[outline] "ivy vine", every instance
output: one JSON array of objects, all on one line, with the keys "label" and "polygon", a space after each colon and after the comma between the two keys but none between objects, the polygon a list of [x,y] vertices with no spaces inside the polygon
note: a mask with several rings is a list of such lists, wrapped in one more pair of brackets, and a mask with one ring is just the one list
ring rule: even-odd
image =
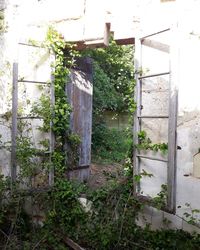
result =
[{"label": "ivy vine", "polygon": [[[44,132],[50,132],[50,121],[53,124],[52,129],[55,135],[55,148],[53,156],[53,163],[56,168],[56,173],[61,175],[65,173],[67,168],[73,167],[77,164],[78,158],[78,147],[80,144],[80,139],[78,135],[73,133],[70,128],[70,116],[72,109],[67,99],[66,90],[66,85],[69,80],[69,76],[74,65],[77,57],[79,57],[79,53],[74,49],[74,45],[66,42],[64,39],[54,28],[50,27],[47,34],[45,45],[48,48],[54,53],[55,57],[55,61],[52,65],[53,76],[54,78],[55,100],[55,104],[53,105],[51,104],[50,97],[43,94],[40,99],[39,103],[35,103],[32,110],[32,114],[42,117],[44,122],[42,127],[39,128]],[[40,142],[44,144],[44,141]]]},{"label": "ivy vine", "polygon": [[135,145],[137,149],[142,150],[151,150],[156,152],[161,151],[164,155],[167,152],[168,148],[168,144],[164,143],[157,143],[153,144],[151,140],[147,135],[146,131],[143,130],[138,133],[138,137],[139,143],[136,145]]}]

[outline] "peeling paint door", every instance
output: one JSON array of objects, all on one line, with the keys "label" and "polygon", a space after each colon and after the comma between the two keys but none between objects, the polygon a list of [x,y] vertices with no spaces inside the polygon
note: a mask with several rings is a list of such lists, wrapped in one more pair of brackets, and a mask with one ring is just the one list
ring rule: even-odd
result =
[{"label": "peeling paint door", "polygon": [[82,181],[88,179],[90,171],[89,169],[91,162],[91,146],[92,124],[92,97],[93,93],[92,76],[92,63],[90,58],[81,58],[76,63],[76,68],[72,69],[70,78],[70,82],[67,85],[67,96],[72,108],[70,123],[71,130],[75,133],[79,135],[81,142],[79,149],[79,161],[78,166],[73,166],[73,172],[72,170],[69,176],[77,178]]}]

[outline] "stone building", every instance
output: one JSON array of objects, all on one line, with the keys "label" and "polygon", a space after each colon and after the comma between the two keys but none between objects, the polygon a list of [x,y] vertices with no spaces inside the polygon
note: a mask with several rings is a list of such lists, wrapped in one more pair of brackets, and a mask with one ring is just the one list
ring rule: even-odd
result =
[{"label": "stone building", "polygon": [[[200,125],[199,77],[198,68],[200,61],[200,42],[199,14],[200,0],[152,0],[136,1],[127,0],[121,1],[67,0],[69,1],[59,0],[55,2],[50,0],[0,0],[0,7],[0,127],[1,141],[11,141],[12,84],[13,78],[13,62],[19,62],[19,77],[39,81],[49,81],[51,73],[50,66],[52,57],[44,50],[30,47],[23,44],[31,44],[35,41],[40,42],[44,40],[49,25],[53,25],[63,36],[65,40],[77,43],[78,49],[83,49],[87,47],[102,47],[107,45],[110,32],[114,34],[114,38],[118,44],[135,44],[135,61],[137,85],[135,96],[140,103],[135,118],[135,142],[137,142],[137,133],[141,130],[145,130],[153,144],[168,143],[168,152],[164,155],[158,152],[148,151],[135,152],[135,173],[140,174],[143,170],[154,175],[150,177],[143,177],[136,190],[138,194],[149,198],[156,197],[163,185],[167,186],[168,197],[166,211],[159,211],[151,207],[145,208],[145,218],[155,226],[163,226],[163,219],[166,218],[172,222],[168,226],[190,230],[197,229],[185,222],[185,213],[190,213],[198,224],[200,217],[198,213],[192,214],[192,210],[200,208],[200,195],[198,191],[200,187],[199,171],[200,165],[199,157]],[[29,104],[23,102],[26,95],[33,102],[38,96],[34,87],[25,88],[25,82],[19,91],[19,106],[23,107],[25,113],[29,111]],[[0,152],[0,164],[1,174],[10,175],[11,158],[10,152],[4,148]],[[138,223],[144,224],[142,216]],[[42,136],[35,133],[34,138]]]}]

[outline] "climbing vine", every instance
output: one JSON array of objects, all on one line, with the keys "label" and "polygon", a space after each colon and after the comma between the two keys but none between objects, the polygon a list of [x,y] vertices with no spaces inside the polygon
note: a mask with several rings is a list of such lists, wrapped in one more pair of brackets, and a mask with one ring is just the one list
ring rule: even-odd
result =
[{"label": "climbing vine", "polygon": [[[74,64],[75,60],[78,56],[78,52],[73,49],[74,44],[67,44],[63,38],[61,37],[59,33],[52,28],[50,28],[47,35],[47,46],[53,50],[55,54],[54,76],[55,96],[55,103],[53,111],[53,130],[55,134],[56,140],[56,152],[54,158],[58,155],[58,152],[63,155],[58,158],[62,158],[62,162],[63,166],[67,161],[64,148],[68,142],[68,147],[73,144],[73,149],[75,154],[78,154],[76,146],[78,146],[80,142],[78,136],[72,134],[70,130],[69,121],[70,114],[71,112],[71,108],[67,100],[65,88],[66,88],[66,83],[69,79],[70,70]],[[73,152],[71,150],[71,155]]]},{"label": "climbing vine", "polygon": [[[5,181],[3,175],[0,184],[0,191],[2,198],[0,217],[0,225],[3,235],[0,234],[2,246],[6,246],[10,249],[31,249],[30,246],[34,242],[34,238],[30,241],[28,234],[32,228],[23,228],[21,223],[29,227],[32,223],[33,217],[29,217],[31,213],[37,209],[46,214],[46,223],[48,229],[43,228],[44,234],[51,229],[52,223],[56,223],[58,216],[65,219],[66,225],[70,226],[70,222],[82,212],[80,204],[76,199],[77,195],[72,184],[66,178],[66,174],[67,168],[73,167],[77,164],[78,156],[78,147],[80,143],[80,138],[70,130],[70,114],[72,110],[67,98],[65,90],[66,84],[69,80],[70,71],[74,65],[77,57],[79,56],[77,51],[73,49],[73,44],[66,43],[59,33],[52,28],[49,28],[46,41],[43,45],[53,52],[55,59],[52,65],[55,93],[55,103],[51,103],[49,90],[40,96],[39,101],[33,103],[31,110],[31,115],[38,117],[44,121],[37,129],[45,135],[52,129],[55,135],[55,146],[52,158],[52,162],[49,162],[48,152],[50,148],[49,139],[42,139],[39,143],[43,148],[36,148],[30,135],[32,130],[31,124],[25,120],[19,120],[18,125],[17,152],[17,164],[19,167],[16,182],[12,184],[12,193],[10,193],[10,181],[9,176]],[[55,169],[55,181],[54,185],[49,192],[47,191],[40,193],[31,193],[32,188],[44,186],[48,181],[48,171],[52,167],[52,163]],[[25,204],[28,202],[34,209],[25,212]],[[17,236],[20,235],[22,229],[24,235],[21,239],[23,243],[23,247],[20,246],[20,238]],[[1,146],[6,147],[10,150],[10,142]],[[18,116],[23,116],[23,107],[18,114]],[[71,212],[71,202],[74,198],[73,209]],[[51,238],[49,234],[46,238],[51,242]],[[54,242],[55,248],[57,243],[53,237]],[[69,210],[65,205],[69,203]],[[44,90],[40,85],[39,90]],[[31,197],[31,202],[29,199],[29,194]],[[34,185],[35,177],[37,180]],[[60,242],[59,249],[62,246]],[[9,215],[13,214],[14,218]],[[15,240],[11,241],[14,236]],[[40,237],[40,234],[35,237]],[[4,236],[8,234],[7,238]]]},{"label": "climbing vine", "polygon": [[166,153],[168,149],[168,145],[165,143],[155,143],[153,144],[151,140],[147,135],[146,131],[143,130],[138,133],[138,137],[139,143],[136,145],[135,146],[140,150],[149,150],[156,151],[154,152],[160,151],[164,154]]},{"label": "climbing vine", "polygon": [[71,132],[69,120],[70,120],[70,114],[72,110],[70,105],[68,102],[66,94],[66,84],[69,80],[70,69],[74,66],[76,58],[79,57],[79,53],[74,49],[74,44],[66,43],[61,35],[57,31],[50,27],[48,31],[45,46],[50,49],[54,53],[55,57],[55,61],[52,66],[53,70],[54,83],[55,93],[55,104],[51,107],[50,96],[42,95],[39,103],[35,103],[35,104],[32,110],[33,114],[40,116],[43,118],[44,123],[40,129],[45,132],[49,132],[50,128],[50,123],[52,120],[52,129],[55,135],[55,151],[53,157],[54,164],[57,169],[57,173],[63,174],[66,170],[68,163],[68,168],[72,167],[77,164],[78,154],[78,147],[80,143],[79,136]]},{"label": "climbing vine", "polygon": [[[35,193],[21,189],[23,185],[21,181],[37,173],[38,168],[48,168],[48,163],[43,154],[49,147],[48,141],[43,139],[40,143],[44,146],[43,150],[36,149],[28,136],[24,136],[31,130],[26,122],[20,122],[19,127],[20,135],[17,141],[17,156],[18,164],[21,169],[21,171],[11,193],[10,190],[10,181],[9,177],[0,176],[0,248],[5,249],[42,249],[40,250],[53,249],[58,250],[67,249],[67,243],[71,238],[86,249],[94,250],[153,249],[199,249],[200,237],[196,235],[191,236],[190,234],[180,231],[166,230],[152,231],[149,225],[143,229],[137,225],[138,212],[144,207],[144,203],[140,202],[133,194],[133,176],[131,160],[129,158],[125,163],[125,171],[121,172],[120,180],[117,180],[115,176],[110,176],[107,186],[93,191],[83,184],[79,184],[67,180],[65,175],[67,158],[65,147],[66,143],[70,144],[70,147],[75,155],[80,141],[77,135],[70,132],[69,119],[71,108],[67,101],[65,90],[65,85],[69,76],[70,68],[75,64],[75,58],[79,55],[73,49],[73,44],[66,44],[64,40],[54,29],[50,28],[47,37],[46,43],[49,48],[54,50],[56,57],[55,64],[51,66],[54,68],[55,94],[55,105],[51,105],[49,96],[45,95],[41,95],[40,101],[34,104],[32,110],[32,114],[43,117],[43,125],[38,128],[43,132],[49,132],[50,128],[50,121],[53,120],[53,128],[56,138],[55,151],[53,155],[53,161],[56,171],[56,177],[55,184],[52,189],[42,193]],[[155,202],[159,205],[166,199],[166,188],[164,185]],[[33,223],[33,219],[38,219],[32,210],[36,207],[41,211],[39,223]],[[90,202],[90,207],[84,207],[78,199],[83,198]],[[143,171],[140,177],[146,176],[150,177],[153,175]],[[139,135],[141,140],[146,143],[146,139],[145,135]],[[27,203],[30,207],[30,202],[32,211],[27,214]],[[38,159],[38,154],[43,157],[42,161]],[[137,177],[134,182],[138,181]]]}]

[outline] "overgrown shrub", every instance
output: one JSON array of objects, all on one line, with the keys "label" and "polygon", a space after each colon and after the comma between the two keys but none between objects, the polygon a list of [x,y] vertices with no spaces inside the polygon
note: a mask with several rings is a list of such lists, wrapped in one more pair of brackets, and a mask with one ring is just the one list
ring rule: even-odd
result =
[{"label": "overgrown shrub", "polygon": [[130,131],[128,130],[124,130],[112,129],[108,128],[105,124],[101,123],[102,124],[98,124],[94,127],[93,125],[92,144],[93,160],[98,162],[106,162],[110,163],[115,162],[121,162],[126,159],[128,155],[131,148],[132,141],[132,137]]},{"label": "overgrown shrub", "polygon": [[93,160],[100,162],[120,162],[125,159],[130,148],[130,142],[132,138],[131,134],[124,131],[120,131],[116,129],[109,129],[104,122],[104,112],[109,110],[117,113],[124,112],[131,114],[134,108],[133,93],[134,84],[133,71],[133,46],[118,46],[112,38],[108,47],[99,49],[87,50],[82,53],[85,55],[89,55],[93,60],[93,113],[93,119],[92,150]]}]

